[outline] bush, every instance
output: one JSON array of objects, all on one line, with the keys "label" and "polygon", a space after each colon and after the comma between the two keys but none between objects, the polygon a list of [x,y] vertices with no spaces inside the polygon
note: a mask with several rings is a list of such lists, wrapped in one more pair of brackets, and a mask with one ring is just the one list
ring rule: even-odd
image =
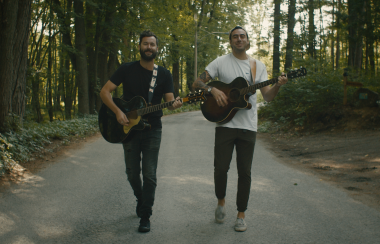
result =
[{"label": "bush", "polygon": [[[307,76],[288,81],[286,85],[281,87],[280,91],[274,100],[269,103],[264,102],[264,106],[259,109],[259,116],[263,119],[268,119],[272,121],[289,123],[300,126],[310,123],[321,121],[326,122],[326,116],[331,118],[331,116],[339,118],[343,104],[343,98],[344,94],[343,87],[343,70],[335,71],[326,69],[321,71],[315,71],[312,69],[307,69]],[[364,75],[360,75],[355,78],[350,77],[349,80],[362,82],[365,86],[377,92],[380,88],[375,78]],[[358,88],[352,87],[348,87],[348,100],[351,101],[354,91]]]},{"label": "bush", "polygon": [[19,128],[15,131],[8,132],[4,134],[0,134],[0,176],[6,172],[11,170],[17,162],[24,162],[28,161],[32,153],[41,151],[44,149],[44,145],[52,143],[52,140],[57,139],[62,140],[64,143],[68,141],[70,137],[77,136],[85,136],[91,134],[93,134],[98,131],[98,115],[89,115],[80,118],[64,121],[45,122],[39,124],[34,122],[28,121],[25,122],[23,128]]}]

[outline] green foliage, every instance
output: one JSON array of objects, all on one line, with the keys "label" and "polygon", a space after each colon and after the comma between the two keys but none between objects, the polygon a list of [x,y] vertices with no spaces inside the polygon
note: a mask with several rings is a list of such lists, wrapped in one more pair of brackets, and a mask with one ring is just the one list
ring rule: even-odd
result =
[{"label": "green foliage", "polygon": [[316,72],[312,69],[307,69],[307,76],[289,81],[286,85],[281,87],[280,91],[275,99],[269,103],[263,103],[266,105],[259,110],[259,115],[274,121],[290,122],[302,126],[309,122],[322,120],[327,111],[331,111],[340,107],[343,101],[343,93],[342,72],[324,70]]},{"label": "green foliage", "polygon": [[[274,100],[269,103],[264,102],[264,106],[259,109],[259,117],[280,123],[291,124],[299,126],[304,126],[309,123],[322,122],[326,122],[331,118],[339,119],[341,115],[341,108],[343,104],[344,89],[343,84],[343,70],[335,71],[328,69],[320,69],[324,65],[315,61],[309,61],[306,66],[308,66],[307,71],[307,76],[288,81],[286,85],[281,87],[280,91]],[[378,92],[380,87],[375,78],[365,74],[348,77],[349,80],[363,83],[364,86]],[[347,95],[349,103],[352,99],[353,94],[357,88],[353,87],[348,87]]]},{"label": "green foliage", "polygon": [[70,137],[76,136],[80,136],[80,137],[92,134],[98,131],[98,119],[97,115],[90,115],[85,117],[64,121],[58,121],[41,123],[29,122],[25,122],[23,128],[21,128],[17,131],[11,131],[0,135],[0,176],[6,172],[11,170],[14,165],[18,162],[25,162],[29,160],[32,153],[41,152],[44,148],[45,145],[52,143],[53,140],[62,140],[63,143],[67,143]]},{"label": "green foliage", "polygon": [[13,145],[10,143],[9,142],[6,137],[4,137],[0,132],[0,176],[4,174],[6,171],[10,171],[17,163],[12,159],[12,153],[10,152],[12,149]]}]

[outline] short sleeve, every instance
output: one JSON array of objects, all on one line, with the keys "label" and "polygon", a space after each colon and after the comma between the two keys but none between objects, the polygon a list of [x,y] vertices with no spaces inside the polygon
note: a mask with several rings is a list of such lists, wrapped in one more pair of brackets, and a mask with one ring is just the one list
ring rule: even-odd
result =
[{"label": "short sleeve", "polygon": [[119,86],[125,79],[126,75],[126,68],[127,68],[125,64],[123,65],[121,65],[113,74],[109,80],[117,86]]},{"label": "short sleeve", "polygon": [[219,66],[218,64],[219,58],[218,58],[214,60],[206,67],[206,70],[213,80],[216,77],[218,77],[218,66]]},{"label": "short sleeve", "polygon": [[165,77],[165,81],[163,91],[164,94],[169,93],[173,93],[174,95],[174,92],[173,79],[171,74],[170,71],[166,70],[165,73],[166,73]]}]

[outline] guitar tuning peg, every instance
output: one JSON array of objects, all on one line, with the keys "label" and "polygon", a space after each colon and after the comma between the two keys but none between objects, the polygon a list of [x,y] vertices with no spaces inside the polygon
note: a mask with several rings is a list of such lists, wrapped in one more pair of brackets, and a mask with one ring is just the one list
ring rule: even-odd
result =
[{"label": "guitar tuning peg", "polygon": [[201,91],[202,90],[198,90],[199,94]]},{"label": "guitar tuning peg", "polygon": [[202,100],[201,104],[203,105],[204,103]]}]

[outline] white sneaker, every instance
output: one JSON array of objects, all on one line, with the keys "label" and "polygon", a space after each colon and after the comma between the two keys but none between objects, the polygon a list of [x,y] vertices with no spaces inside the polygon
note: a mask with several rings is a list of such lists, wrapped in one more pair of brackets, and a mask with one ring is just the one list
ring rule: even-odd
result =
[{"label": "white sneaker", "polygon": [[235,224],[235,231],[241,232],[246,231],[247,227],[247,226],[243,218],[237,218]]},{"label": "white sneaker", "polygon": [[215,218],[216,222],[221,223],[223,223],[224,222],[226,213],[225,206],[223,206],[217,205],[217,207],[215,211]]}]

